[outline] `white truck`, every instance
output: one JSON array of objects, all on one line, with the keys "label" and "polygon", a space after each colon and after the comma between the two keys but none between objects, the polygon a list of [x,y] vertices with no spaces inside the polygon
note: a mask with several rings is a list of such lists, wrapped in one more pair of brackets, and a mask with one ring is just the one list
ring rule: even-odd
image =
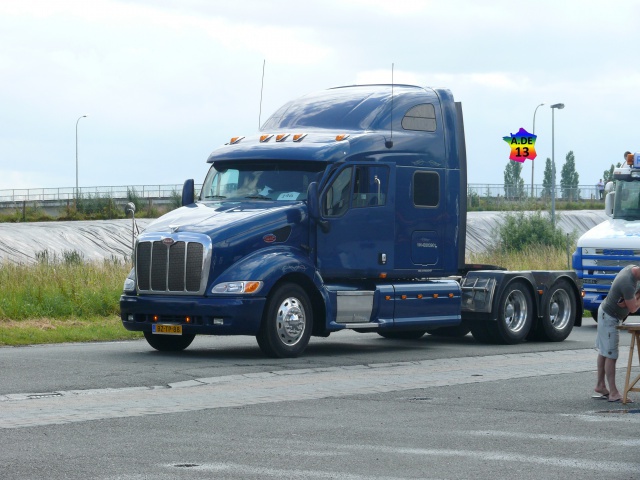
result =
[{"label": "white truck", "polygon": [[597,309],[606,296],[617,273],[625,266],[631,264],[640,264],[640,153],[627,154],[626,163],[613,171],[613,181],[606,184],[605,211],[610,218],[588,231],[579,238],[572,264],[583,284],[584,294],[584,309],[590,311],[594,319],[597,319]]}]

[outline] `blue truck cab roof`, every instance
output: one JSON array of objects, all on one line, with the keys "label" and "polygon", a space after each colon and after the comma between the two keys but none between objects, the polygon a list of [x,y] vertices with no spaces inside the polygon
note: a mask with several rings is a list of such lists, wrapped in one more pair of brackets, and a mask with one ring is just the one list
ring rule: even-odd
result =
[{"label": "blue truck cab roof", "polygon": [[403,160],[402,153],[418,153],[420,158],[406,158],[412,165],[417,161],[433,167],[459,168],[456,145],[446,145],[447,140],[455,142],[455,135],[444,135],[448,128],[455,128],[455,115],[453,97],[448,90],[405,85],[363,85],[333,88],[303,96],[286,104],[274,113],[263,125],[259,133],[245,137],[235,137],[227,144],[213,151],[208,159],[209,163],[243,160],[313,161],[327,164],[345,160],[358,160],[365,156],[369,160],[379,155],[387,156],[392,153],[396,163],[401,164]]}]

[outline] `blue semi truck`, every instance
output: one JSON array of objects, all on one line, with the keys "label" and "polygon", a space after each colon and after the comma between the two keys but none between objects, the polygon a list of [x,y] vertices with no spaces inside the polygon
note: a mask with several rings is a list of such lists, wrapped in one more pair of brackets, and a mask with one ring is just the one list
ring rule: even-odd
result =
[{"label": "blue semi truck", "polygon": [[185,181],[181,207],[152,222],[135,242],[134,267],[125,282],[120,304],[123,327],[142,332],[150,345],[161,351],[187,348],[196,335],[254,335],[261,350],[270,357],[296,357],[303,352],[312,336],[324,336],[347,329],[394,339],[417,339],[426,333],[453,336],[471,334],[481,342],[514,344],[529,339],[563,341],[582,319],[581,293],[574,271],[506,271],[497,267],[465,264],[466,210],[466,154],[462,110],[449,90],[402,85],[368,85],[335,88],[304,96],[283,106],[267,120],[256,135],[234,137],[207,158],[211,166],[196,197],[193,180]]}]

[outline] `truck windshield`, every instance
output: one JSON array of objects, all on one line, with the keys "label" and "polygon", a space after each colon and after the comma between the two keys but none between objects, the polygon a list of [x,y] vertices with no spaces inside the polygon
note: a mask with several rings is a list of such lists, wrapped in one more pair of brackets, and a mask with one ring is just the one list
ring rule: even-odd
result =
[{"label": "truck windshield", "polygon": [[614,214],[614,218],[630,220],[636,220],[640,219],[640,181],[624,181],[618,180],[616,182]]},{"label": "truck windshield", "polygon": [[231,200],[236,201],[248,199],[257,200],[294,201],[306,199],[308,186],[313,181],[318,180],[318,175],[323,169],[324,165],[313,162],[275,162],[271,161],[262,163],[228,162],[222,163],[218,162],[211,167],[206,177],[199,197],[200,201],[208,201]]}]

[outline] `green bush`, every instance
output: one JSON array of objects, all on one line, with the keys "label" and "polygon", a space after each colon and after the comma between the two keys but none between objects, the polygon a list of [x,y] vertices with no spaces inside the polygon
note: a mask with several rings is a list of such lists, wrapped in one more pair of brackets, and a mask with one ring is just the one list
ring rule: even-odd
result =
[{"label": "green bush", "polygon": [[567,237],[561,229],[553,225],[550,219],[542,216],[542,212],[538,211],[532,214],[526,214],[522,212],[509,213],[504,216],[504,222],[499,228],[499,237],[496,249],[503,251],[523,251],[532,247],[547,246],[562,249],[566,248],[567,242],[571,243],[575,242],[575,233],[571,234]]}]

